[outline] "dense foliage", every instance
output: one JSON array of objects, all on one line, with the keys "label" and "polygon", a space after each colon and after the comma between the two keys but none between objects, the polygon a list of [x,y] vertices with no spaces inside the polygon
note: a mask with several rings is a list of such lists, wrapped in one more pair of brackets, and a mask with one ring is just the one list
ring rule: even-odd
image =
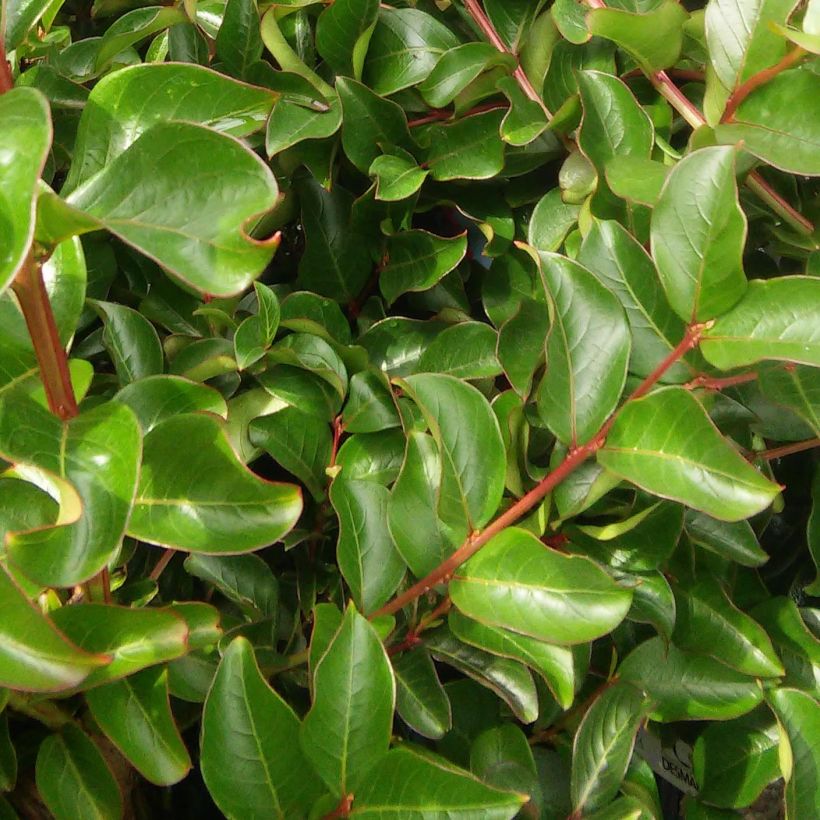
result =
[{"label": "dense foliage", "polygon": [[711,0],[702,8],[669,0],[407,0],[384,5],[375,0],[190,0],[161,6],[138,0],[4,0],[0,45],[0,719],[0,818],[206,817],[215,804],[227,818],[661,818],[654,768],[685,791],[686,818],[731,818],[782,777],[787,818],[812,820],[820,803],[820,579],[820,471],[820,278],[820,1]]}]

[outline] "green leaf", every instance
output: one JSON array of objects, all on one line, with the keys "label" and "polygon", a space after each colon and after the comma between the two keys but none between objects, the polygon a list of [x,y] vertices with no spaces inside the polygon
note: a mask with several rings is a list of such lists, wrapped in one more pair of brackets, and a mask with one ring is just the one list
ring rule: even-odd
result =
[{"label": "green leaf", "polygon": [[501,367],[496,356],[496,350],[498,335],[490,325],[480,322],[463,322],[452,326],[440,334],[423,352],[418,364],[418,372],[445,373],[460,379],[476,379],[494,376],[501,373]]},{"label": "green leaf", "polygon": [[[288,818],[312,803],[322,792],[318,779],[299,747],[299,720],[289,705],[266,682],[259,670],[250,643],[242,637],[233,640],[225,652],[205,703],[202,722],[201,751],[201,769],[207,788],[220,810],[229,818],[256,816]],[[234,765],[237,760],[243,761],[241,766]]]},{"label": "green leaf", "polygon": [[509,101],[510,105],[500,125],[500,134],[503,141],[508,144],[519,147],[529,145],[535,140],[547,129],[549,121],[541,103],[528,97],[524,92],[515,78],[506,76],[496,82],[497,88],[502,91]]},{"label": "green leaf", "polygon": [[26,38],[31,29],[46,12],[52,4],[47,0],[17,0],[13,3],[9,2],[4,9],[4,36],[6,52],[14,51]]},{"label": "green leaf", "polygon": [[735,176],[735,149],[726,147],[707,147],[691,153],[677,164],[670,174],[652,215],[651,228],[652,251],[662,283],[672,308],[686,322],[707,320],[726,312],[741,299],[746,289],[746,279],[743,271],[742,256],[746,238],[746,219],[739,204]]},{"label": "green leaf", "polygon": [[816,369],[803,365],[794,365],[790,366],[766,366],[759,368],[758,383],[763,394],[772,401],[785,406],[794,411],[808,422],[816,435],[820,436],[820,380]]},{"label": "green leaf", "polygon": [[653,392],[649,396],[627,403],[617,416],[604,445],[597,453],[598,461],[608,470],[656,495],[678,501],[723,521],[739,521],[765,509],[779,492],[778,486],[762,476],[723,438],[702,407],[688,390],[671,387]]},{"label": "green leaf", "polygon": [[735,607],[717,581],[713,579],[702,579],[688,589],[677,587],[676,592],[677,616],[674,637],[674,641],[679,648],[696,653],[704,653],[737,670],[751,676],[764,677],[781,677],[785,671],[764,629],[751,618]]},{"label": "green leaf", "polygon": [[244,84],[204,67],[187,64],[146,63],[120,69],[107,75],[96,84],[85,108],[78,128],[72,164],[62,194],[66,195],[108,165],[152,126],[172,120],[195,122],[235,136],[244,136],[263,128],[276,96],[268,90]]},{"label": "green leaf", "polygon": [[0,118],[4,123],[0,140],[0,223],[3,227],[3,242],[0,251],[0,294],[6,289],[24,263],[34,235],[36,193],[37,183],[48,156],[52,133],[50,115],[47,101],[37,90],[18,87],[4,94],[0,100]]},{"label": "green leaf", "polygon": [[[372,163],[382,152],[382,148],[388,146],[401,146],[410,142],[410,136],[405,115],[400,106],[373,93],[367,86],[348,78],[340,77],[336,84],[343,112],[342,145],[349,159],[362,173],[367,173]],[[335,3],[324,12],[323,16],[337,7]]]},{"label": "green leaf", "polygon": [[274,362],[280,362],[302,368],[321,378],[334,388],[342,399],[346,396],[348,383],[347,373],[344,363],[331,346],[320,337],[306,333],[295,333],[287,336],[270,350],[267,358]]},{"label": "green leaf", "polygon": [[795,0],[712,0],[705,8],[705,31],[710,61],[720,81],[727,89],[732,90],[758,72],[778,62],[786,54],[786,43],[773,29],[772,24],[785,24],[795,5]]},{"label": "green leaf", "polygon": [[400,420],[394,396],[383,373],[375,369],[369,369],[355,374],[350,378],[349,394],[342,416],[344,429],[351,433],[371,433],[399,426]]},{"label": "green leaf", "polygon": [[607,161],[616,156],[624,156],[649,158],[654,142],[654,129],[650,118],[638,103],[626,85],[616,77],[602,72],[586,70],[578,73],[578,82],[584,114],[579,136],[579,145],[601,174]]},{"label": "green leaf", "polygon": [[[626,312],[632,335],[632,344],[629,365],[630,371],[641,377],[647,377],[671,351],[683,336],[685,326],[668,305],[652,260],[638,242],[618,222],[594,220],[591,228],[585,237],[577,260],[585,266],[610,290],[617,296]],[[692,375],[684,364],[675,364],[663,377],[669,381],[681,381]]]},{"label": "green leaf", "polygon": [[260,17],[255,0],[227,0],[225,7],[221,25],[216,37],[216,54],[229,74],[246,80],[251,66],[262,57],[263,45],[260,33]]},{"label": "green leaf", "polygon": [[[336,797],[351,793],[359,795],[373,780],[369,773],[388,750],[395,699],[395,684],[389,661],[381,642],[372,627],[351,605],[347,609],[341,626],[317,666],[314,675],[314,697],[312,707],[304,718],[300,737],[303,750],[325,784]],[[358,669],[368,669],[364,677],[355,674]]]},{"label": "green leaf", "polygon": [[547,343],[547,370],[538,390],[538,408],[540,416],[561,441],[572,446],[583,444],[592,438],[617,405],[625,382],[631,342],[626,318],[618,299],[585,268],[563,256],[539,252],[538,259],[543,286],[554,307],[553,323]]},{"label": "green leaf", "polygon": [[337,547],[337,559],[340,570],[362,612],[368,613],[377,609],[392,596],[404,576],[405,566],[393,543],[387,524],[387,513],[389,493],[386,487],[372,481],[352,480],[345,479],[344,472],[331,484],[330,499],[339,518],[339,535]]},{"label": "green leaf", "polygon": [[533,378],[545,355],[544,340],[548,335],[550,323],[549,308],[545,302],[534,299],[522,299],[516,314],[503,324],[498,333],[497,350],[498,360],[515,391],[524,397],[529,394]]},{"label": "green leaf", "polygon": [[685,510],[685,529],[690,540],[699,545],[730,560],[745,566],[758,567],[767,561],[769,556],[761,547],[750,524],[746,521],[728,522],[718,520],[695,510]]},{"label": "green leaf", "polygon": [[577,222],[580,209],[578,205],[564,203],[561,197],[561,192],[558,188],[554,188],[539,200],[534,209],[528,227],[528,244],[542,252],[553,252],[558,250],[569,232]]},{"label": "green leaf", "polygon": [[459,41],[449,28],[427,13],[414,8],[382,8],[379,13],[378,20],[370,40],[364,71],[364,81],[370,89],[381,96],[386,96],[425,80],[443,53],[459,45]]},{"label": "green leaf", "polygon": [[805,104],[817,93],[817,76],[810,66],[781,73],[751,93],[740,105],[729,123],[718,125],[714,132],[720,143],[731,144],[742,142],[743,148],[764,161],[790,173],[820,176],[820,140],[817,135],[820,127],[820,117],[815,106]]},{"label": "green leaf", "polygon": [[90,300],[90,304],[98,313],[104,324],[102,341],[111,358],[121,385],[123,386],[140,379],[161,374],[164,367],[164,356],[159,337],[153,326],[143,315],[128,307],[111,302]]},{"label": "green leaf", "polygon": [[484,820],[509,820],[516,816],[526,796],[497,790],[482,783],[470,774],[427,752],[416,751],[410,748],[397,748],[388,753],[371,771],[371,775],[357,792],[350,816],[363,820],[378,820],[391,817],[413,820],[441,816],[459,820],[480,816]]},{"label": "green leaf", "polygon": [[485,0],[485,6],[487,14],[497,32],[502,40],[513,53],[517,53],[527,36],[528,30],[539,8],[545,4],[541,2],[533,2],[533,0]]},{"label": "green leaf", "polygon": [[469,42],[447,51],[440,57],[425,81],[419,85],[418,89],[427,104],[434,108],[442,108],[448,105],[485,70],[496,65],[504,65],[514,69],[514,60],[487,42]]},{"label": "green leaf", "polygon": [[451,610],[447,620],[452,633],[461,641],[499,656],[522,662],[542,677],[561,707],[567,709],[572,705],[575,692],[575,675],[573,649],[556,646],[519,633],[481,623],[466,617],[457,610]]},{"label": "green leaf", "polygon": [[638,14],[618,9],[596,8],[587,14],[587,24],[591,33],[611,40],[628,52],[649,74],[675,64],[680,54],[683,40],[683,24],[687,17],[685,9],[673,0],[668,0],[653,10]]},{"label": "green leaf", "polygon": [[820,297],[820,278],[806,276],[787,276],[776,279],[751,281],[744,297],[732,310],[704,332],[700,350],[710,363],[723,370],[744,366],[766,359],[793,361],[816,367],[820,366],[820,331],[815,320],[815,307]]},{"label": "green leaf", "polygon": [[762,701],[762,691],[756,680],[741,674],[706,656],[689,654],[667,644],[659,637],[642,643],[625,658],[618,670],[620,681],[633,684],[646,692],[653,704],[650,718],[664,722],[673,722],[681,720],[724,720],[743,715]]},{"label": "green leaf", "polygon": [[670,170],[669,166],[656,161],[636,156],[623,155],[614,157],[605,164],[605,177],[610,188],[617,196],[632,202],[653,206],[657,203]]},{"label": "green leaf", "polygon": [[172,714],[169,699],[167,670],[154,666],[123,679],[92,690],[85,695],[95,722],[135,768],[147,779],[156,785],[167,786],[182,780],[191,768],[191,761]]},{"label": "green leaf", "polygon": [[226,597],[243,607],[249,608],[263,617],[277,616],[279,604],[279,584],[271,569],[265,561],[256,554],[211,556],[205,555],[189,555],[184,562],[185,570],[192,575],[214,585]]},{"label": "green leaf", "polygon": [[164,420],[178,414],[200,412],[209,413],[223,417],[227,417],[227,406],[223,397],[211,387],[173,375],[161,375],[145,378],[127,385],[114,395],[114,399],[129,406],[135,415],[145,435]]},{"label": "green leaf", "polygon": [[817,737],[820,730],[820,712],[817,701],[805,693],[793,689],[781,688],[768,693],[768,700],[781,726],[781,745],[788,747],[788,752],[781,751],[781,762],[784,757],[790,761],[790,771],[783,771],[787,781],[785,789],[786,816],[791,818],[810,817],[820,802],[820,763],[817,746],[811,739]]},{"label": "green leaf", "polygon": [[434,665],[428,653],[424,649],[418,648],[412,651],[403,653],[392,662],[396,681],[396,708],[399,715],[415,732],[432,739],[439,739],[450,730],[452,722],[450,702],[445,691],[440,682]]},{"label": "green leaf", "polygon": [[367,49],[379,12],[379,4],[377,0],[340,0],[325,9],[319,17],[316,26],[316,48],[336,74],[360,77]]},{"label": "green leaf", "polygon": [[254,282],[257,305],[257,312],[243,320],[237,329],[234,338],[234,346],[236,362],[239,369],[245,369],[260,359],[269,347],[275,336],[280,322],[280,308],[278,299],[272,290],[259,282]]},{"label": "green leaf", "polygon": [[4,712],[0,717],[0,792],[14,791],[17,781],[18,769],[17,755],[9,733],[8,718]]},{"label": "green leaf", "polygon": [[340,103],[334,99],[328,105],[327,110],[317,110],[286,99],[280,99],[273,108],[267,124],[265,147],[267,154],[271,157],[305,140],[316,140],[329,137],[337,132],[342,122],[342,113]]},{"label": "green leaf", "polygon": [[101,72],[125,49],[138,44],[152,35],[165,30],[174,25],[186,21],[186,16],[182,9],[170,7],[152,7],[131,11],[118,18],[104,33],[97,49],[94,64],[94,72]]},{"label": "green leaf", "polygon": [[35,773],[37,789],[44,803],[56,820],[97,820],[101,818],[121,817],[123,812],[122,796],[114,776],[99,749],[79,727],[69,722],[56,734],[49,735],[41,744],[37,754]]},{"label": "green leaf", "polygon": [[536,687],[529,670],[521,663],[473,647],[455,638],[448,628],[441,627],[425,634],[425,645],[436,659],[451,666],[492,691],[507,704],[518,719],[525,723],[532,723],[538,716],[538,699]]},{"label": "green leaf", "polygon": [[140,452],[140,433],[136,418],[126,405],[115,402],[104,403],[67,422],[62,422],[42,407],[29,399],[0,401],[0,451],[5,459],[25,469],[31,467],[52,493],[59,495],[61,507],[57,521],[47,527],[10,534],[6,538],[7,555],[28,577],[44,585],[67,587],[89,579],[105,567],[120,546],[137,484]]},{"label": "green leaf", "polygon": [[778,759],[778,731],[771,718],[753,713],[748,718],[722,723],[712,723],[700,734],[693,749],[692,760],[695,777],[700,786],[699,795],[702,799],[714,805],[727,808],[740,808],[752,804],[768,784],[779,778],[780,774]]},{"label": "green leaf", "polygon": [[399,233],[389,238],[387,249],[387,264],[380,273],[379,281],[381,290],[388,303],[392,303],[401,295],[409,291],[422,291],[431,288],[458,265],[464,257],[467,249],[467,241],[466,234],[451,238],[440,237],[423,230],[412,230]]},{"label": "green leaf", "polygon": [[541,640],[562,644],[570,644],[586,642],[609,632],[624,619],[631,601],[631,592],[616,585],[608,575],[589,559],[579,556],[569,556],[547,548],[533,534],[518,528],[509,528],[492,538],[485,547],[455,572],[449,588],[453,602],[460,611],[484,624],[501,627]]},{"label": "green leaf", "polygon": [[439,181],[458,179],[480,180],[496,176],[502,169],[504,162],[504,146],[499,131],[504,114],[500,109],[485,112],[465,117],[449,125],[435,125],[430,127],[428,134],[430,145],[426,159],[432,178]]},{"label": "green leaf", "polygon": [[363,480],[376,482],[384,486],[392,484],[399,475],[405,448],[405,437],[401,430],[387,430],[372,434],[364,434],[354,435],[345,441],[337,456],[337,465],[342,468],[343,476],[346,480]]},{"label": "green leaf", "polygon": [[[470,532],[483,527],[495,512],[503,495],[505,467],[505,453],[498,422],[486,399],[473,387],[450,376],[442,374],[421,374],[409,377],[402,382],[406,391],[422,412],[439,447],[442,466],[442,476],[438,508],[446,523],[466,521]],[[464,435],[465,430],[470,430],[470,437]]]},{"label": "green leaf", "polygon": [[590,812],[607,805],[615,797],[626,772],[632,753],[636,735],[647,708],[647,701],[644,693],[632,686],[619,683],[606,689],[592,704],[584,716],[574,739],[571,789],[573,804],[576,811]]},{"label": "green leaf", "polygon": [[91,654],[81,649],[64,637],[28,598],[10,576],[5,567],[0,567],[0,670],[0,684],[16,690],[40,692],[58,691],[79,685],[96,668],[108,664],[112,658],[104,654]]},{"label": "green leaf", "polygon": [[376,178],[376,199],[381,201],[394,202],[409,198],[418,191],[429,174],[428,170],[420,168],[412,156],[398,148],[392,148],[395,153],[383,154],[375,158],[368,169],[368,175]]},{"label": "green leaf", "polygon": [[348,344],[352,341],[350,326],[338,303],[334,301],[306,291],[298,291],[288,295],[283,301],[281,307],[281,325],[297,332],[313,333],[331,344],[335,343]]},{"label": "green leaf", "polygon": [[332,437],[329,426],[322,420],[295,407],[285,407],[275,413],[254,419],[249,426],[249,434],[252,444],[268,452],[283,468],[303,482],[316,500],[321,499],[325,494],[327,479],[325,471],[330,464],[332,444]]},{"label": "green leaf", "polygon": [[301,494],[298,487],[264,481],[253,474],[240,462],[226,439],[223,426],[213,416],[185,414],[171,417],[157,425],[145,439],[140,485],[128,528],[129,534],[144,541],[172,548],[212,554],[233,554],[256,550],[282,538],[295,524],[302,510]]},{"label": "green leaf", "polygon": [[[274,206],[278,193],[275,179],[267,166],[237,140],[198,125],[177,122],[156,124],[97,174],[71,193],[68,204],[87,213],[98,227],[106,229],[161,264],[188,286],[223,297],[243,290],[260,273],[274,253],[278,240],[266,243],[250,239],[244,230],[247,221]],[[213,168],[219,169],[218,183],[213,181]]]}]

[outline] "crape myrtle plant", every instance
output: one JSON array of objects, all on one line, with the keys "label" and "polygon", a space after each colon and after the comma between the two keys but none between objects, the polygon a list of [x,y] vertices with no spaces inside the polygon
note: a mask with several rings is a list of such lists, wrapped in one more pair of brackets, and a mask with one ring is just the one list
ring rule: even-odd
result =
[{"label": "crape myrtle plant", "polygon": [[733,818],[781,779],[786,818],[812,820],[820,804],[820,581],[820,477],[815,456],[820,437],[820,1],[720,0],[682,5],[672,0],[419,0],[384,4],[373,0],[193,0],[156,6],[145,0],[4,0],[0,50],[0,817],[457,818],[662,818],[652,746],[692,750],[682,809],[687,818]]}]

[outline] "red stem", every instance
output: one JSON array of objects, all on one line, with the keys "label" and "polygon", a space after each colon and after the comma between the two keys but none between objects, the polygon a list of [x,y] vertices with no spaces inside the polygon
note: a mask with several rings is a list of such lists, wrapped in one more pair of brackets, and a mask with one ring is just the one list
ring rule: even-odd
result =
[{"label": "red stem", "polygon": [[748,372],[733,376],[723,377],[713,377],[702,374],[696,377],[692,380],[684,385],[685,388],[690,390],[699,388],[711,390],[721,390],[725,388],[753,381],[758,378],[757,372]]},{"label": "red stem", "polygon": [[807,52],[798,45],[776,64],[760,71],[753,75],[733,91],[728,100],[721,119],[721,123],[728,123],[732,121],[738,107],[749,94],[759,87],[772,79],[778,74],[792,66],[806,56]]},{"label": "red stem", "polygon": [[756,459],[772,460],[796,453],[820,447],[820,438],[814,438],[763,451],[753,454]]},{"label": "red stem", "polygon": [[174,556],[176,551],[171,549],[166,549],[161,556],[152,570],[149,575],[149,580],[157,581]]},{"label": "red stem", "polygon": [[10,65],[6,58],[5,49],[2,36],[2,31],[0,28],[0,94],[10,91],[13,87],[13,77]]},{"label": "red stem", "polygon": [[331,812],[325,815],[322,820],[337,820],[337,818],[347,818],[351,810],[354,798],[354,794],[347,794],[342,797],[337,807]]}]

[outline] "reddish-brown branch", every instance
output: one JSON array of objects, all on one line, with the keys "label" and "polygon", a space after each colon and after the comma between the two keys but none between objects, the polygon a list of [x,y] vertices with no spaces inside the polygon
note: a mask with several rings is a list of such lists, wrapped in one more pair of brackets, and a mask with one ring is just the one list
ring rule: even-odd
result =
[{"label": "reddish-brown branch", "polygon": [[[680,80],[698,82],[703,82],[705,79],[705,72],[697,70],[668,68],[666,71],[669,77],[673,77]],[[639,68],[635,68],[622,75],[622,79],[628,79],[645,76],[643,71]]]},{"label": "reddish-brown branch", "polygon": [[739,105],[744,101],[747,96],[760,86],[768,82],[783,71],[793,66],[807,55],[806,51],[798,45],[775,65],[757,72],[733,91],[728,99],[721,119],[721,123],[727,123],[732,121]]},{"label": "reddish-brown branch", "polygon": [[30,252],[23,266],[16,277],[13,287],[26,323],[40,370],[41,378],[50,410],[62,420],[71,419],[79,413],[71,383],[65,350],[61,343],[43,279],[41,266]]},{"label": "reddish-brown branch", "polygon": [[13,87],[13,77],[10,65],[6,57],[4,44],[2,40],[2,36],[0,36],[0,94],[10,91]]},{"label": "reddish-brown branch", "polygon": [[322,820],[336,820],[339,818],[347,818],[349,815],[353,804],[354,796],[353,794],[347,794],[342,797],[337,807],[332,811],[324,816]]},{"label": "reddish-brown branch", "polygon": [[[444,109],[436,109],[431,111],[426,115],[408,121],[408,127],[412,128],[440,121],[448,120],[454,117],[454,112]],[[501,108],[508,108],[509,104],[505,101],[497,100],[480,104],[463,113],[465,117],[484,112]]]},{"label": "reddish-brown branch", "polygon": [[175,555],[176,551],[171,549],[166,549],[156,563],[149,575],[149,580],[157,581]]},{"label": "reddish-brown branch", "polygon": [[[448,582],[457,568],[475,554],[496,535],[519,520],[522,516],[537,505],[540,501],[600,448],[617,414],[617,410],[605,423],[594,437],[582,446],[571,449],[561,463],[537,485],[486,527],[483,531],[475,532],[453,553],[432,572],[372,614],[370,618],[395,613],[439,584]],[[638,387],[626,401],[632,401],[644,395],[654,386],[667,370],[697,344],[707,324],[691,324],[680,342],[658,366]]]},{"label": "reddish-brown branch", "polygon": [[758,374],[754,371],[725,377],[714,377],[703,374],[696,377],[684,385],[685,388],[690,390],[699,388],[718,391],[729,387],[754,381],[758,378]]},{"label": "reddish-brown branch", "polygon": [[815,438],[798,442],[763,451],[753,454],[756,459],[772,460],[800,452],[820,447],[820,438]]}]

